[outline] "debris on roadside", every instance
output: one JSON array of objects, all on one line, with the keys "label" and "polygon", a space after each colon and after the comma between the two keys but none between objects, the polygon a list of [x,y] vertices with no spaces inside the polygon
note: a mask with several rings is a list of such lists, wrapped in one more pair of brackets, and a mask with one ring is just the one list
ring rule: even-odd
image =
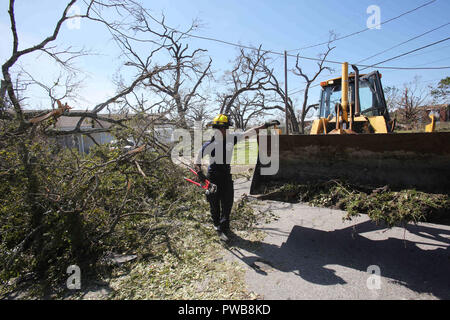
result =
[{"label": "debris on roadside", "polygon": [[394,191],[387,186],[373,189],[369,186],[358,186],[335,180],[312,184],[288,184],[278,187],[274,187],[264,195],[264,199],[277,200],[291,202],[306,202],[313,206],[328,207],[348,211],[343,219],[348,220],[361,214],[366,214],[377,223],[384,223],[390,227],[400,224],[411,222],[428,222],[450,224],[450,195],[428,193],[409,189]]}]

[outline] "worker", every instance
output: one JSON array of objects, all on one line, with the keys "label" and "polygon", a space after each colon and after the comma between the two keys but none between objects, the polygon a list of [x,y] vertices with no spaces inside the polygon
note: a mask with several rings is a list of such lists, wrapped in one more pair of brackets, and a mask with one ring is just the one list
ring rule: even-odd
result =
[{"label": "worker", "polygon": [[221,113],[215,117],[211,123],[213,129],[216,129],[213,137],[208,142],[204,143],[195,160],[195,168],[199,177],[204,176],[201,167],[201,160],[207,153],[210,157],[210,162],[206,177],[209,181],[217,186],[217,191],[214,193],[207,194],[207,199],[210,205],[210,211],[215,230],[217,231],[219,239],[223,241],[228,241],[231,234],[230,229],[230,215],[234,200],[234,190],[230,164],[232,152],[236,143],[240,142],[244,137],[258,134],[259,129],[268,128],[267,124],[247,130],[246,132],[231,132],[228,130],[232,124],[228,116]]}]

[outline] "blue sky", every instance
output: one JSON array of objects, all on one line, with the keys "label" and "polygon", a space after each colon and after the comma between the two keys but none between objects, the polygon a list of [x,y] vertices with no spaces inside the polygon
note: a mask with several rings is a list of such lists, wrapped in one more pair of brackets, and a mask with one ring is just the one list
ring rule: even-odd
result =
[{"label": "blue sky", "polygon": [[[380,7],[381,21],[385,21],[430,1],[426,0],[379,1],[371,0],[353,1],[318,0],[314,1],[298,0],[223,1],[203,0],[184,1],[180,0],[168,0],[142,2],[156,18],[164,13],[167,25],[184,31],[193,19],[199,19],[202,23],[201,28],[195,31],[196,35],[214,38],[244,45],[260,46],[264,49],[282,52],[286,50],[295,55],[298,51],[289,51],[326,41],[330,30],[341,36],[366,28],[366,22],[370,15],[366,11],[371,4]],[[433,3],[388,23],[382,25],[380,29],[373,29],[334,43],[335,48],[329,56],[329,60],[356,62],[422,33],[449,22],[450,0],[438,0]],[[79,29],[72,30],[63,28],[58,44],[64,46],[85,47],[99,54],[78,60],[78,67],[87,73],[82,94],[86,97],[84,103],[86,107],[99,102],[115,91],[110,79],[120,66],[119,53],[109,34],[102,26],[83,20]],[[55,0],[27,1],[16,0],[17,21],[21,42],[24,46],[39,42],[53,30],[55,22],[61,14],[65,1]],[[386,63],[381,66],[415,67],[450,66],[450,40],[407,56]],[[224,70],[229,70],[238,50],[234,47],[199,39],[191,39],[190,48],[206,48],[213,61],[213,69],[219,78]],[[384,86],[401,85],[419,74],[423,85],[433,84],[448,75],[450,70],[427,70],[399,71],[381,70]],[[364,62],[364,64],[371,64],[448,37],[450,33],[450,25],[447,26]],[[44,81],[50,81],[55,70],[52,63],[42,55],[36,55],[21,62],[26,69]],[[3,39],[0,51],[2,64],[12,49],[6,0],[0,6],[0,31]],[[303,81],[298,77],[289,74],[288,84],[290,93],[302,88]],[[301,56],[316,57],[325,50],[325,45],[299,51]],[[283,78],[283,58],[274,54],[272,65],[282,81]],[[302,65],[307,73],[315,71],[315,62],[303,60]],[[319,87],[310,91],[310,104],[319,99]],[[295,66],[295,58],[288,58],[289,69]],[[302,101],[301,91],[292,96]],[[339,72],[340,65],[329,65]],[[324,80],[328,76],[325,72],[319,79]],[[36,98],[44,99],[45,95],[36,94]]]}]

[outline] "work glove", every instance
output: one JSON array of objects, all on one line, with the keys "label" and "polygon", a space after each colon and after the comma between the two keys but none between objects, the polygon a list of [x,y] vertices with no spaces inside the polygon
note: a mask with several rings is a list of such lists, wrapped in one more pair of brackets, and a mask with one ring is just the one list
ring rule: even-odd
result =
[{"label": "work glove", "polygon": [[210,183],[208,190],[207,189],[206,194],[207,196],[215,194],[217,191],[217,186],[215,184],[211,183]]},{"label": "work glove", "polygon": [[277,120],[271,120],[273,121],[266,122],[264,125],[265,128],[268,128],[272,126],[279,125],[280,125],[280,122]]}]

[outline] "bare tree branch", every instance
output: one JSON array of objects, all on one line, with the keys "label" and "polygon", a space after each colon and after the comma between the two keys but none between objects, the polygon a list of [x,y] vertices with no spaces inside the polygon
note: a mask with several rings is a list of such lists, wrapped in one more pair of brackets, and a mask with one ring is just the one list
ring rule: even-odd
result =
[{"label": "bare tree branch", "polygon": [[220,112],[226,114],[230,113],[232,107],[238,97],[245,92],[262,90],[269,82],[272,74],[266,67],[266,58],[267,52],[263,52],[260,47],[248,53],[244,49],[240,49],[240,54],[236,59],[234,68],[229,74],[227,81],[231,83],[233,87],[229,91],[229,93],[222,96],[221,100],[222,100]]},{"label": "bare tree branch", "polygon": [[334,40],[337,36],[332,32],[330,32],[330,36],[328,44],[325,53],[321,55],[321,60],[317,62],[318,69],[311,79],[307,74],[306,75],[299,64],[300,56],[298,52],[297,56],[296,65],[293,71],[295,75],[302,77],[306,83],[304,91],[303,99],[303,103],[300,115],[301,133],[304,133],[305,127],[305,119],[309,111],[312,107],[308,108],[308,96],[310,87],[320,74],[325,70],[331,71],[331,68],[324,65],[325,61],[326,61],[327,57],[330,53],[335,47],[331,47],[330,45]]}]

